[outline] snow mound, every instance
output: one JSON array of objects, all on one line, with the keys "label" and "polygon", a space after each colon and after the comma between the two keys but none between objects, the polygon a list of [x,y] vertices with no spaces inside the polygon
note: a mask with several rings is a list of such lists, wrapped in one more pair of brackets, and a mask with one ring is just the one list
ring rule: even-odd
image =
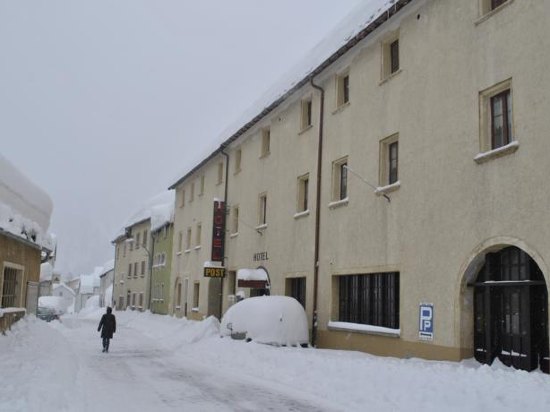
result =
[{"label": "snow mound", "polygon": [[284,296],[260,296],[246,299],[230,307],[222,318],[221,329],[222,336],[240,336],[261,343],[292,346],[305,344],[309,342],[307,318],[304,308],[295,298]]}]

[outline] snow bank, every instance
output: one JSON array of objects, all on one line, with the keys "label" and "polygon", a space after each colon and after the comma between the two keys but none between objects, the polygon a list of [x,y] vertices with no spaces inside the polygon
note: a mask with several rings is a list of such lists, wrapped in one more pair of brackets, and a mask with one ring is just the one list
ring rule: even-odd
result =
[{"label": "snow bank", "polygon": [[246,338],[262,343],[281,345],[296,345],[307,344],[309,340],[308,332],[307,317],[303,308],[299,302],[293,298],[285,296],[260,296],[246,299],[237,303],[229,308],[222,318],[221,329],[221,334],[225,336],[244,334]]},{"label": "snow bank", "polygon": [[38,298],[38,307],[54,309],[56,314],[60,314],[66,312],[67,308],[66,301],[62,297],[54,296],[43,296]]}]

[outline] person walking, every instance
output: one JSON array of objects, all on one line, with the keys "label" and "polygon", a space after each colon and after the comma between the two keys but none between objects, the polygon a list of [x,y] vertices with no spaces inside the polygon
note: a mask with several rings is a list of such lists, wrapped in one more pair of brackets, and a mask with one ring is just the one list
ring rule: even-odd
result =
[{"label": "person walking", "polygon": [[116,331],[116,319],[112,312],[112,308],[107,306],[106,313],[102,317],[99,324],[98,329],[98,333],[101,329],[101,335],[103,347],[103,352],[108,352],[109,346],[109,342],[113,337],[113,335]]}]

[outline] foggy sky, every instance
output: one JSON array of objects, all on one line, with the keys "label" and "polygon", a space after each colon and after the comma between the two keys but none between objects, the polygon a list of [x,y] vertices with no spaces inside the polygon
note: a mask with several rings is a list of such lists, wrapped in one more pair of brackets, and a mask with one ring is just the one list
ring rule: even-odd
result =
[{"label": "foggy sky", "polygon": [[198,153],[205,153],[220,143],[220,132],[235,120],[274,82],[290,68],[353,8],[360,0],[199,0],[63,0],[20,1],[0,0],[0,152],[49,194],[55,204],[50,230],[58,236],[58,259],[56,269],[76,275],[93,272],[93,268],[114,257],[114,250],[110,242],[128,217],[143,201],[165,189],[194,165]]}]

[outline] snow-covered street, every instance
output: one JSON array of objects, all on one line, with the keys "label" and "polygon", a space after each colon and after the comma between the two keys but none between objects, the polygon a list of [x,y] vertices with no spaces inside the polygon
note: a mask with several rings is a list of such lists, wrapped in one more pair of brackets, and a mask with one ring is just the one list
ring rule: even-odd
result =
[{"label": "snow-covered street", "polygon": [[439,410],[516,410],[545,411],[550,407],[550,377],[539,372],[528,373],[499,366],[487,367],[471,361],[457,363],[379,358],[362,353],[298,348],[280,348],[219,338],[217,321],[212,318],[199,323],[146,313],[116,312],[118,326],[109,354],[102,353],[99,335],[96,330],[102,310],[77,317],[64,316],[61,320],[48,323],[32,318],[21,321],[6,336],[0,337],[0,361],[2,365],[2,383],[0,387],[0,411],[119,411],[124,409],[146,411],[256,411],[260,410],[285,411]]}]

